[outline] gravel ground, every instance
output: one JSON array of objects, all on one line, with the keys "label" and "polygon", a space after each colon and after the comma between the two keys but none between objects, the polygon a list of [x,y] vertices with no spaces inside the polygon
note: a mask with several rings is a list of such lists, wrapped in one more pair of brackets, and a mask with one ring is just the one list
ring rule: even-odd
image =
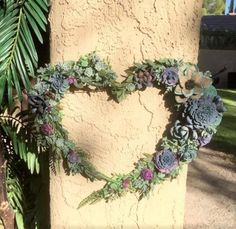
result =
[{"label": "gravel ground", "polygon": [[198,158],[190,164],[188,173],[185,212],[185,229],[194,228],[231,229],[236,229],[236,158],[221,152],[214,151],[204,148],[199,153]]}]

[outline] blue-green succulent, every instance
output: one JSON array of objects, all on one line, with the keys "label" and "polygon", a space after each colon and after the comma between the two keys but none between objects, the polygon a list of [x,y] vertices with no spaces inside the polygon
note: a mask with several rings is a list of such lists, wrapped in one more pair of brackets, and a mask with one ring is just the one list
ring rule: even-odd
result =
[{"label": "blue-green succulent", "polygon": [[198,149],[197,149],[196,145],[189,141],[188,143],[182,146],[178,153],[179,156],[181,161],[190,162],[196,158],[197,156]]},{"label": "blue-green succulent", "polygon": [[175,123],[175,125],[171,128],[170,132],[173,138],[176,139],[182,144],[188,140],[189,138],[193,139],[197,139],[198,137],[197,131],[193,129],[193,126],[189,125],[182,125],[180,121],[178,119]]},{"label": "blue-green succulent", "polygon": [[196,129],[202,129],[210,127],[214,127],[218,126],[221,121],[222,117],[222,113],[218,111],[217,106],[217,104],[213,102],[214,98],[208,96],[204,96],[199,99],[190,99],[186,102],[184,111],[182,115],[186,120],[189,125],[191,125]]}]

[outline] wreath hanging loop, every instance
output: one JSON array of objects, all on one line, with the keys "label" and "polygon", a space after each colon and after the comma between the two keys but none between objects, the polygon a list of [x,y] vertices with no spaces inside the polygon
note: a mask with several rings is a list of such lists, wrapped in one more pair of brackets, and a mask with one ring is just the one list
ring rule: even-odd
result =
[{"label": "wreath hanging loop", "polygon": [[[147,60],[140,64],[136,64],[127,70],[127,76],[125,80],[121,82],[116,81],[117,76],[107,61],[102,60],[95,52],[81,57],[78,61],[73,61],[55,65],[48,65],[44,68],[39,69],[38,74],[38,81],[28,95],[29,110],[34,117],[34,126],[37,131],[37,140],[38,146],[48,147],[56,159],[62,159],[66,162],[70,172],[73,174],[79,173],[92,180],[98,179],[107,181],[102,189],[94,192],[80,203],[79,207],[103,199],[107,200],[114,199],[128,192],[138,192],[141,198],[149,193],[154,186],[169,178],[173,178],[177,176],[183,165],[188,163],[196,158],[199,147],[203,146],[209,143],[212,137],[221,121],[225,109],[223,103],[216,90],[212,85],[212,80],[210,72],[201,73],[196,65],[173,59],[164,59],[151,61]],[[106,90],[112,98],[119,102],[123,100],[130,94],[138,90],[145,90],[150,87],[155,87],[160,88],[173,97],[173,102],[175,105],[178,118],[170,129],[165,132],[165,136],[161,139],[161,143],[156,152],[146,155],[136,163],[134,168],[130,173],[114,175],[111,178],[97,171],[96,169],[89,161],[88,155],[81,149],[74,144],[68,137],[67,131],[61,125],[61,116],[58,105],[67,91],[73,88],[80,90]]]}]

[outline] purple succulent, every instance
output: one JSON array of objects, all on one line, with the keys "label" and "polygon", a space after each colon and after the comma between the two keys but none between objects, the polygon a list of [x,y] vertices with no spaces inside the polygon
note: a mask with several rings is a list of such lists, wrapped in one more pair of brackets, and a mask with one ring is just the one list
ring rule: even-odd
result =
[{"label": "purple succulent", "polygon": [[79,163],[81,162],[81,160],[79,156],[74,150],[70,150],[67,157],[69,162],[72,164]]},{"label": "purple succulent", "polygon": [[53,134],[54,133],[54,129],[53,126],[49,123],[43,123],[45,124],[41,125],[41,131],[43,134],[48,136]]},{"label": "purple succulent", "polygon": [[161,172],[167,174],[171,173],[178,165],[177,157],[176,156],[172,151],[168,149],[165,149],[160,152],[158,152],[154,158],[155,164],[157,169]]},{"label": "purple succulent", "polygon": [[39,114],[43,114],[47,108],[47,103],[45,101],[44,97],[40,95],[28,95],[28,103],[30,108],[33,114],[34,113]]},{"label": "purple succulent", "polygon": [[125,190],[126,189],[129,187],[130,181],[129,179],[125,179],[124,181],[123,179],[122,186]]},{"label": "purple succulent", "polygon": [[69,76],[67,79],[68,84],[71,85],[72,85],[76,82],[76,78],[73,76]]},{"label": "purple succulent", "polygon": [[172,67],[168,68],[166,68],[161,75],[161,81],[162,83],[167,85],[168,86],[172,86],[176,85],[179,79],[178,70],[176,68]]},{"label": "purple succulent", "polygon": [[184,111],[182,115],[186,120],[188,124],[193,126],[196,129],[202,129],[207,128],[211,126],[218,126],[221,121],[222,117],[222,114],[218,112],[216,103],[213,102],[212,97],[204,96],[199,99],[190,99],[186,102]]},{"label": "purple succulent", "polygon": [[200,146],[204,146],[208,144],[208,142],[209,144],[212,138],[212,134],[205,132],[201,134],[197,140],[198,140]]},{"label": "purple succulent", "polygon": [[152,179],[154,175],[153,171],[150,169],[145,168],[145,170],[144,168],[141,172],[141,176],[145,181],[149,181],[152,180]]},{"label": "purple succulent", "polygon": [[215,96],[213,100],[213,101],[216,105],[216,108],[219,113],[222,113],[226,111],[226,109],[223,104],[223,101],[222,101],[220,96]]},{"label": "purple succulent", "polygon": [[156,76],[154,72],[151,70],[141,70],[141,69],[137,71],[134,76],[134,81],[136,81],[138,89],[141,89],[147,87],[152,87],[156,80]]}]

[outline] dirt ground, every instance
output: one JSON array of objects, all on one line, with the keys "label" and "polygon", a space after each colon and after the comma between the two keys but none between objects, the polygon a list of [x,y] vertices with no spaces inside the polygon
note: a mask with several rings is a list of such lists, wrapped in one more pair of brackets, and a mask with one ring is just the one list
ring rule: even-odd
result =
[{"label": "dirt ground", "polygon": [[193,228],[232,229],[236,229],[236,162],[235,157],[227,155],[221,152],[214,151],[204,148],[199,153],[198,158],[189,165],[187,184],[187,189],[185,211],[185,229]]}]

